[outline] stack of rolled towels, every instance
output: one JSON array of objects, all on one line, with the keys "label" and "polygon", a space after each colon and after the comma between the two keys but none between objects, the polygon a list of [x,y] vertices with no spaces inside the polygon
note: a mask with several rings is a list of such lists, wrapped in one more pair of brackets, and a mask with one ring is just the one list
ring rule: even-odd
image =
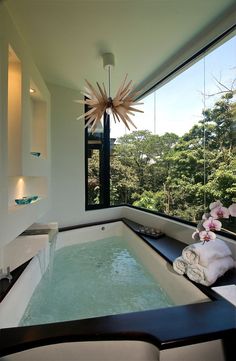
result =
[{"label": "stack of rolled towels", "polygon": [[184,248],[182,252],[182,256],[176,258],[173,263],[173,267],[176,272],[182,275],[186,274],[191,280],[206,286],[210,286],[221,276],[227,271],[232,268],[236,267],[236,263],[232,256],[232,252],[224,241],[217,239],[216,240],[203,243],[195,243]]}]

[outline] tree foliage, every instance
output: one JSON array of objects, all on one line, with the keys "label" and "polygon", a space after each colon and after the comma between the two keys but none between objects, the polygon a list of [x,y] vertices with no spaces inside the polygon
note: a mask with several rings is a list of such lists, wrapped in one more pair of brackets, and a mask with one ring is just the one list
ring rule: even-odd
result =
[{"label": "tree foliage", "polygon": [[235,113],[235,101],[233,101],[233,92],[227,92],[217,101],[212,108],[206,109],[202,112],[202,118],[186,133],[180,137],[173,133],[166,133],[161,136],[153,134],[147,130],[134,131],[117,139],[111,155],[111,204],[128,203],[137,206],[155,210],[186,219],[195,221],[199,219],[204,211],[204,199],[207,205],[218,198],[227,206],[236,200],[236,136]]}]

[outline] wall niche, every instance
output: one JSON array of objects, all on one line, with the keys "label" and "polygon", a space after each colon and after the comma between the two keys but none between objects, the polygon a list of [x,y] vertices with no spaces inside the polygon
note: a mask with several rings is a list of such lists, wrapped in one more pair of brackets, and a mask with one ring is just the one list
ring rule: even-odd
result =
[{"label": "wall niche", "polygon": [[22,171],[22,108],[22,66],[20,60],[14,51],[11,46],[9,46],[8,59],[8,175],[13,176],[20,175]]},{"label": "wall niche", "polygon": [[43,98],[39,90],[36,86],[32,80],[30,82],[30,95],[31,117],[31,137],[30,152],[32,156],[39,157],[43,159],[47,159],[48,153],[47,149],[48,145],[48,136],[47,132],[48,126],[48,111],[47,102]]}]

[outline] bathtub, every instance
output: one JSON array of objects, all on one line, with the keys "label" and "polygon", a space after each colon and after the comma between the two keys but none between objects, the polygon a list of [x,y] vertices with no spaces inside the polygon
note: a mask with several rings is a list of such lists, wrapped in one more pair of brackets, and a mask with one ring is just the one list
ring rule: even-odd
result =
[{"label": "bathtub", "polygon": [[85,242],[91,242],[105,238],[116,236],[126,239],[133,252],[149,272],[153,275],[156,280],[167,293],[176,305],[180,305],[200,302],[209,301],[209,298],[197,288],[183,277],[179,277],[173,270],[169,263],[165,260],[157,253],[136,234],[131,230],[122,221],[102,225],[90,227],[89,231],[85,228],[77,229],[59,233],[56,245],[57,250],[63,247],[70,246],[76,244],[81,244]]},{"label": "bathtub", "polygon": [[[134,254],[140,259],[142,263],[166,292],[176,305],[182,305],[209,301],[209,298],[190,282],[184,278],[175,273],[167,261],[162,258],[159,254],[155,252],[137,235],[128,228],[122,221],[95,226],[77,229],[59,233],[56,242],[56,250],[69,246],[90,242],[98,241],[102,239],[114,236],[119,236],[126,239],[131,246]],[[50,258],[50,244],[48,243],[32,260],[21,276],[16,285],[10,291],[4,299],[0,307],[0,328],[17,327],[29,301],[36,287],[40,281],[49,264]],[[17,308],[14,305],[16,299],[20,301]]]},{"label": "bathtub", "polygon": [[[170,264],[121,221],[64,231],[58,234],[56,245],[56,250],[69,246],[86,242],[91,242],[113,236],[119,236],[128,238],[129,244],[133,244],[133,251],[175,302],[176,306],[164,309],[139,312],[110,316],[105,316],[92,319],[64,322],[46,325],[23,327],[18,327],[19,322],[35,289],[48,266],[50,261],[50,244],[40,251],[38,255],[33,258],[16,283],[9,292],[0,305],[0,316],[1,338],[3,349],[0,353],[4,361],[25,360],[71,360],[78,359],[91,361],[96,360],[151,360],[192,360],[186,356],[190,353],[194,356],[193,360],[224,360],[222,340],[225,330],[231,335],[232,311],[228,303],[213,302],[210,298],[186,278],[175,273]],[[224,320],[224,329],[221,331],[217,322],[216,315],[228,315]],[[18,307],[15,307],[15,300],[19,300]],[[212,333],[217,326],[218,333]],[[198,316],[204,314],[204,319]]]}]

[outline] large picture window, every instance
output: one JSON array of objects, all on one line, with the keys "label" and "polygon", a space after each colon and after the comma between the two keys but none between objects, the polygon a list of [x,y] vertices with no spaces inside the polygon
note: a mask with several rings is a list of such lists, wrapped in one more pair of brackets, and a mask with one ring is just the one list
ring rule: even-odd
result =
[{"label": "large picture window", "polygon": [[[109,205],[128,204],[159,212],[185,220],[196,222],[207,209],[208,205],[213,201],[219,199],[226,207],[236,200],[236,86],[235,71],[236,35],[231,33],[229,37],[223,39],[216,45],[189,64],[171,80],[162,84],[142,99],[144,103],[144,114],[134,117],[138,130],[127,131],[122,124],[114,124],[111,118],[109,126],[111,145],[107,150],[110,154],[109,199]],[[230,221],[225,222],[224,227],[235,231],[235,225]],[[90,202],[94,202],[98,194],[90,194]],[[98,165],[100,157],[94,154]]]}]

